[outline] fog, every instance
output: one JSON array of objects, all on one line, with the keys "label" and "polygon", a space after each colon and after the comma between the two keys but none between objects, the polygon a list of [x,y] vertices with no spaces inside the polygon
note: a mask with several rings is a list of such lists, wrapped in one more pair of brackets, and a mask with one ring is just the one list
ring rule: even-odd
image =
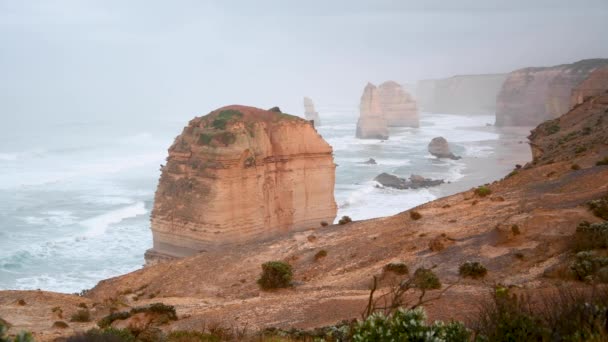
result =
[{"label": "fog", "polygon": [[219,106],[236,103],[264,107],[279,106],[285,111],[300,115],[302,95],[311,96],[318,106],[356,105],[366,81],[379,82],[390,79],[403,83],[414,83],[420,79],[446,77],[457,74],[498,73],[528,66],[542,66],[573,62],[582,58],[608,57],[608,2],[604,0],[590,1],[451,1],[445,6],[446,1],[162,1],[7,1],[0,1],[0,111],[5,129],[17,124],[67,120],[93,121],[100,120],[187,118],[205,113]]}]

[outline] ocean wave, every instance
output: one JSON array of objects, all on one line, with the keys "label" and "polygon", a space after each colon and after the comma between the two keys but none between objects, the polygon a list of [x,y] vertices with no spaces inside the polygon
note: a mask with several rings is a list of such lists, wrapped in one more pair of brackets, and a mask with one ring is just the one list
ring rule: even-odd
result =
[{"label": "ocean wave", "polygon": [[92,237],[96,237],[104,234],[110,225],[118,223],[125,219],[143,215],[147,213],[144,202],[137,202],[136,204],[121,208],[81,222],[82,225],[88,229],[83,236],[88,238]]},{"label": "ocean wave", "polygon": [[29,224],[34,225],[40,225],[47,226],[49,225],[59,227],[70,225],[76,222],[77,219],[71,211],[65,211],[58,210],[54,211],[47,211],[43,212],[38,216],[32,216],[22,217],[22,220]]}]

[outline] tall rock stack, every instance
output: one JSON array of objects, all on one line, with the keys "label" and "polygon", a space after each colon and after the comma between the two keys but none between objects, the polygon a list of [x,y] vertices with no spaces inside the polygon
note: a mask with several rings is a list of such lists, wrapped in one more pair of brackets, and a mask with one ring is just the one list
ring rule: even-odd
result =
[{"label": "tall rock stack", "polygon": [[364,89],[360,104],[360,116],[357,123],[356,137],[362,139],[388,139],[389,135],[388,128],[388,124],[383,114],[380,102],[379,93],[377,87],[369,82]]},{"label": "tall rock stack", "polygon": [[147,263],[195,254],[200,251],[266,239],[289,231],[317,227],[322,221],[333,222],[337,209],[334,198],[335,168],[331,147],[316,131],[309,121],[280,112],[236,105],[218,109],[205,116],[192,119],[169,149],[167,164],[163,167],[155,197],[151,220],[154,247],[146,252]]},{"label": "tall rock stack", "polygon": [[604,66],[606,67],[599,68],[593,71],[586,80],[585,80],[578,86],[572,91],[570,103],[571,107],[581,104],[587,99],[591,97],[597,96],[608,91],[608,66]]},{"label": "tall rock stack", "polygon": [[504,83],[502,88],[497,97],[496,126],[535,126],[544,121],[556,118],[568,111],[571,105],[572,91],[595,70],[608,64],[608,59],[589,59],[570,64],[539,68],[525,68],[510,73]]},{"label": "tall rock stack", "polygon": [[419,127],[418,109],[415,101],[410,94],[405,91],[399,84],[393,81],[388,81],[381,84],[378,88],[380,101],[380,105],[388,126],[407,127]]},{"label": "tall rock stack", "polygon": [[315,109],[312,99],[308,98],[309,97],[304,97],[304,101],[305,117],[308,120],[312,120],[315,126],[319,126],[321,125],[321,121],[319,115],[319,114]]}]

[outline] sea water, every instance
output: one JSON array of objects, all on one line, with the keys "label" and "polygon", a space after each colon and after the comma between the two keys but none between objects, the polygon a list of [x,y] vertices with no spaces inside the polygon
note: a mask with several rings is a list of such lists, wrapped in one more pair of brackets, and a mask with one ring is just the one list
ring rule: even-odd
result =
[{"label": "sea water", "polygon": [[[152,245],[149,219],[154,193],[159,177],[159,165],[164,163],[168,147],[186,122],[188,118],[173,118],[166,120],[150,120],[131,123],[106,121],[94,122],[63,121],[18,128],[5,127],[0,137],[0,289],[39,289],[63,292],[76,292],[93,286],[100,280],[142,268],[144,251]],[[490,142],[500,139],[500,134],[484,126],[493,121],[493,116],[470,116],[422,113],[420,128],[392,128],[388,141],[355,139],[357,110],[323,108],[321,115],[324,124],[317,127],[318,131],[333,147],[337,166],[335,195],[339,208],[338,216],[347,215],[356,220],[395,214],[444,195],[442,187],[413,190],[397,190],[378,187],[373,178],[384,171],[404,177],[415,174],[456,183],[467,179],[467,158],[496,158],[496,150]],[[455,154],[464,156],[462,160],[438,160],[427,153],[427,145],[436,135],[447,138]],[[375,158],[377,165],[362,164],[369,158]]]}]

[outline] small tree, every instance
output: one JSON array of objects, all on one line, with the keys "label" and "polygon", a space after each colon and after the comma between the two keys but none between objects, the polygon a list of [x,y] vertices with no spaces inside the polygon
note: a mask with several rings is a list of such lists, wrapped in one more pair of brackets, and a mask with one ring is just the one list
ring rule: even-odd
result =
[{"label": "small tree", "polygon": [[292,269],[291,265],[285,262],[281,261],[270,261],[262,264],[262,273],[260,277],[257,282],[262,289],[266,289],[285,288],[290,286],[293,275]]}]

